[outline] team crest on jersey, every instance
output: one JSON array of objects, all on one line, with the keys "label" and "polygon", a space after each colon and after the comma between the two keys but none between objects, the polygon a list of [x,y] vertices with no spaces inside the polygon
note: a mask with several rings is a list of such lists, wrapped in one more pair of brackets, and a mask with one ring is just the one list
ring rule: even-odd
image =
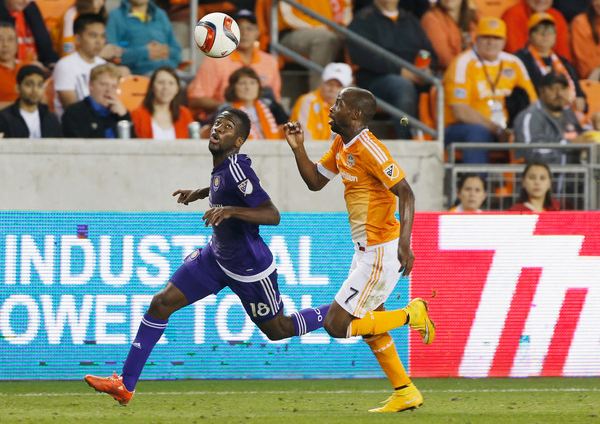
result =
[{"label": "team crest on jersey", "polygon": [[384,173],[391,179],[393,180],[397,178],[399,174],[399,169],[393,164],[392,164],[388,166],[388,167],[384,169]]},{"label": "team crest on jersey", "polygon": [[348,154],[346,160],[347,164],[349,167],[353,167],[355,164],[355,159],[352,154]]},{"label": "team crest on jersey", "polygon": [[253,186],[250,180],[246,179],[239,183],[238,186],[239,190],[244,194],[244,196],[251,194],[253,191]]},{"label": "team crest on jersey", "polygon": [[214,191],[217,191],[220,185],[220,176],[216,175],[218,176],[213,177],[212,183]]}]

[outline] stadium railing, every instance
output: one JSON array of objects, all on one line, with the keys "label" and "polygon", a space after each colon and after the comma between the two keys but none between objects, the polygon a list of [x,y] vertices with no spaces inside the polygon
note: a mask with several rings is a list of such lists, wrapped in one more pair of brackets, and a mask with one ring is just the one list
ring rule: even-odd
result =
[{"label": "stadium railing", "polygon": [[525,164],[463,164],[458,162],[461,153],[467,150],[506,151],[514,155],[523,154],[527,151],[543,149],[551,149],[580,157],[580,163],[566,164],[549,164],[553,175],[553,195],[560,203],[562,209],[575,210],[594,210],[600,208],[600,186],[598,182],[600,175],[600,151],[597,144],[580,144],[560,145],[547,143],[531,144],[512,143],[508,144],[492,143],[453,143],[448,148],[448,160],[446,166],[448,181],[446,188],[447,197],[450,205],[454,204],[457,198],[457,184],[463,174],[474,173],[485,175],[486,185],[486,190],[488,197],[485,208],[489,210],[505,210],[517,201],[520,192],[522,172]]},{"label": "stadium railing", "polygon": [[310,9],[292,0],[274,0],[272,4],[270,29],[271,27],[270,42],[272,54],[282,54],[308,69],[319,73],[323,70],[322,66],[308,59],[279,43],[278,22],[278,9],[280,1],[284,2],[323,24],[342,35],[348,40],[370,50],[375,55],[379,55],[400,66],[406,68],[417,75],[425,81],[435,86],[437,90],[436,103],[436,117],[435,128],[430,127],[417,118],[410,115],[377,97],[378,106],[397,120],[407,116],[411,125],[424,133],[429,135],[438,143],[440,155],[443,151],[444,123],[444,92],[441,80],[416,67],[411,63],[388,51],[367,39],[344,27],[319,15]]}]

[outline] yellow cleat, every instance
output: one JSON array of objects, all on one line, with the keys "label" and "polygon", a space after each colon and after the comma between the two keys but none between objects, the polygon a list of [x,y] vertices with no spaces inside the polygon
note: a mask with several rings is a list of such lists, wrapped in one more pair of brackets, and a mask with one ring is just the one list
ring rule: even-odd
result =
[{"label": "yellow cleat", "polygon": [[378,408],[370,409],[369,412],[379,413],[396,412],[400,412],[417,409],[423,405],[423,397],[417,388],[411,382],[406,388],[394,391],[394,393],[385,401],[383,406]]},{"label": "yellow cleat", "polygon": [[429,318],[427,302],[420,298],[415,298],[409,302],[409,303],[404,309],[409,316],[409,327],[418,331],[421,336],[424,343],[427,344],[431,344],[435,338],[435,325],[431,319]]}]

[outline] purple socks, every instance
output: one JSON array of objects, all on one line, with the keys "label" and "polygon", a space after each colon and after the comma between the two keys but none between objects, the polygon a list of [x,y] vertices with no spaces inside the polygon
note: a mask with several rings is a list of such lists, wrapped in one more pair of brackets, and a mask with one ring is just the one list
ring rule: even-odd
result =
[{"label": "purple socks", "polygon": [[163,333],[167,325],[168,321],[154,318],[150,316],[146,313],[142,319],[138,331],[134,340],[131,345],[129,353],[124,364],[122,373],[123,383],[128,391],[134,391],[137,382],[141,374],[143,368],[147,360],[155,345],[159,340]]},{"label": "purple socks", "polygon": [[295,329],[295,336],[300,336],[323,327],[324,320],[330,307],[330,304],[320,306],[317,308],[307,308],[291,314],[291,318]]}]

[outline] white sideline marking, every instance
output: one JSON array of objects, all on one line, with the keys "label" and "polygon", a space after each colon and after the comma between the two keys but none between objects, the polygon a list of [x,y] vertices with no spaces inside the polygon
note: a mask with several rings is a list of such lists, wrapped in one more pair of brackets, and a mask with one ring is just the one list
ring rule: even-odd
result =
[{"label": "white sideline marking", "polygon": [[[290,390],[286,391],[163,391],[155,392],[149,391],[136,393],[136,396],[169,396],[192,395],[212,395],[221,396],[238,395],[242,394],[247,395],[258,395],[262,394],[273,395],[300,394],[370,394],[389,393],[390,390]],[[552,392],[560,393],[563,392],[600,392],[600,388],[522,388],[517,388],[513,389],[455,389],[433,390],[422,390],[423,393],[525,393]],[[46,396],[50,397],[71,396],[94,396],[101,393],[94,393],[66,392],[60,393],[38,392],[36,393],[20,393],[14,394],[4,393],[0,393],[0,397],[41,397]]]}]

